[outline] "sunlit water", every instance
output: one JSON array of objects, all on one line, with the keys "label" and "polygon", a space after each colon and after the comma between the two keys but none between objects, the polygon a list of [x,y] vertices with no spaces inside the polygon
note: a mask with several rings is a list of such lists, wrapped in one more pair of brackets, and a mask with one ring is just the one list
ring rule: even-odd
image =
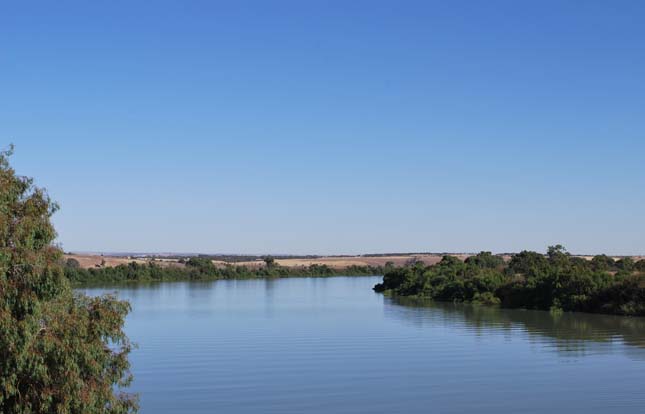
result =
[{"label": "sunlit water", "polygon": [[645,413],[645,319],[581,314],[552,315],[547,312],[503,310],[495,308],[394,301],[370,290],[380,277],[337,278],[222,281],[207,283],[174,283],[84,290],[88,295],[117,291],[120,298],[129,300],[134,308],[125,325],[130,338],[140,346],[130,357],[135,378],[132,390],[140,393],[142,414],[185,413],[458,413],[558,413]]}]

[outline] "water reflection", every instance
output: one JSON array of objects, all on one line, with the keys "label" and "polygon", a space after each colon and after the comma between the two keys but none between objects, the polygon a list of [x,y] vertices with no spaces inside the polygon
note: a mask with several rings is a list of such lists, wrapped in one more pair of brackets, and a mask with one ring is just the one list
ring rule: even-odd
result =
[{"label": "water reflection", "polygon": [[485,335],[493,331],[502,332],[511,338],[516,335],[528,335],[529,341],[546,349],[552,349],[562,356],[572,357],[580,357],[592,354],[616,352],[616,348],[621,348],[626,355],[634,359],[645,360],[645,318],[579,313],[571,313],[553,314],[549,312],[505,309],[495,307],[435,302],[430,300],[405,298],[385,298],[384,312],[386,316],[419,326],[460,326],[478,335]]},{"label": "water reflection", "polygon": [[358,413],[385,414],[403,412],[480,413],[519,412],[529,414],[552,411],[589,414],[613,412],[642,413],[645,400],[642,390],[645,354],[645,319],[579,314],[552,315],[546,312],[519,311],[385,298],[370,288],[382,278],[336,278],[321,279],[227,280],[208,282],[110,286],[83,289],[91,295],[117,291],[120,298],[131,301],[133,310],[126,321],[126,332],[140,347],[130,355],[135,380],[132,391],[141,393],[142,414],[227,412],[239,414],[272,413]]}]

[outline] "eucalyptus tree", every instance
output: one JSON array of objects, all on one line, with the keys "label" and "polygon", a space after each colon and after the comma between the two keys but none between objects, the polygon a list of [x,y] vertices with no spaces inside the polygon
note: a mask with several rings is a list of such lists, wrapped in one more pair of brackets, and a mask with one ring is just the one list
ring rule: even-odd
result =
[{"label": "eucalyptus tree", "polygon": [[35,186],[32,179],[18,176],[8,163],[11,150],[0,152],[0,412],[7,414],[28,414],[49,413],[92,414],[96,413],[119,414],[137,412],[136,396],[119,391],[123,387],[127,387],[132,379],[129,369],[128,355],[132,347],[122,328],[130,305],[111,296],[91,297],[75,294],[71,289],[62,269],[62,252],[54,243],[56,232],[49,218],[58,208],[45,191]]}]

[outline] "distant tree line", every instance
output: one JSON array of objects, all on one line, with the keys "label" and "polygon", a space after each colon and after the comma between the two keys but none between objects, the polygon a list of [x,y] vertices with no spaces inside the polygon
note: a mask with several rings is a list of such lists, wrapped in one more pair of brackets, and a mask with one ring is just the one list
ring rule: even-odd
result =
[{"label": "distant tree line", "polygon": [[374,287],[375,291],[397,296],[422,297],[443,301],[466,302],[500,305],[504,307],[564,311],[581,311],[586,312],[645,316],[645,260],[635,261],[630,258],[614,259],[605,255],[599,255],[590,260],[572,256],[560,245],[549,247],[546,255],[530,251],[523,251],[512,256],[508,264],[500,257],[484,251],[463,261],[453,256],[444,256],[438,264],[426,267],[421,261],[403,267],[390,269],[385,272],[383,281]]},{"label": "distant tree line", "polygon": [[244,266],[229,265],[216,267],[208,257],[192,257],[184,261],[184,266],[161,266],[154,262],[143,264],[133,262],[112,267],[107,267],[84,269],[79,266],[76,260],[67,260],[64,268],[65,274],[72,284],[77,286],[82,285],[105,283],[139,282],[176,281],[204,281],[226,279],[246,279],[269,278],[302,277],[326,277],[342,275],[347,276],[357,276],[380,275],[384,273],[384,268],[377,266],[351,266],[340,270],[324,265],[315,264],[301,267],[286,267],[278,265],[271,256],[264,259],[266,265],[258,268],[251,268]]}]

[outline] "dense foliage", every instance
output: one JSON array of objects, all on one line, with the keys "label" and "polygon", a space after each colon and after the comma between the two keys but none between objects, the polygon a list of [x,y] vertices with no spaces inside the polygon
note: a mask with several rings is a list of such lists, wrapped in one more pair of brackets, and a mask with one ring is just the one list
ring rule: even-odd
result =
[{"label": "dense foliage", "polygon": [[153,262],[142,264],[132,262],[126,265],[120,265],[113,267],[106,267],[85,269],[68,262],[65,267],[65,275],[74,285],[85,285],[97,283],[146,282],[169,281],[202,281],[228,279],[278,278],[289,277],[325,277],[341,275],[352,276],[362,276],[383,274],[383,269],[379,267],[367,266],[351,266],[342,270],[338,270],[325,265],[312,265],[305,267],[286,267],[280,266],[274,261],[269,258],[265,259],[266,265],[258,268],[251,268],[237,265],[215,266],[210,259],[203,257],[192,257],[182,266],[171,265],[161,266]]},{"label": "dense foliage", "polygon": [[115,392],[116,388],[130,383],[128,356],[131,346],[121,329],[130,306],[109,296],[91,298],[73,293],[60,265],[61,251],[52,244],[56,234],[49,218],[57,208],[43,190],[35,187],[31,179],[17,176],[7,161],[8,152],[0,153],[0,412],[6,414],[66,413],[77,414],[105,413],[110,414],[122,414],[136,411],[136,402],[132,396]]},{"label": "dense foliage", "polygon": [[645,264],[643,260],[635,263],[628,257],[617,261],[604,255],[595,257],[590,261],[569,255],[563,247],[559,246],[549,247],[547,255],[526,251],[514,255],[508,263],[488,252],[484,252],[469,258],[464,262],[452,256],[444,256],[440,263],[432,266],[426,266],[420,263],[390,270],[384,275],[383,282],[374,286],[376,291],[401,296],[414,296],[446,301],[498,304],[505,307],[550,310],[579,311],[628,315],[645,315]]}]

